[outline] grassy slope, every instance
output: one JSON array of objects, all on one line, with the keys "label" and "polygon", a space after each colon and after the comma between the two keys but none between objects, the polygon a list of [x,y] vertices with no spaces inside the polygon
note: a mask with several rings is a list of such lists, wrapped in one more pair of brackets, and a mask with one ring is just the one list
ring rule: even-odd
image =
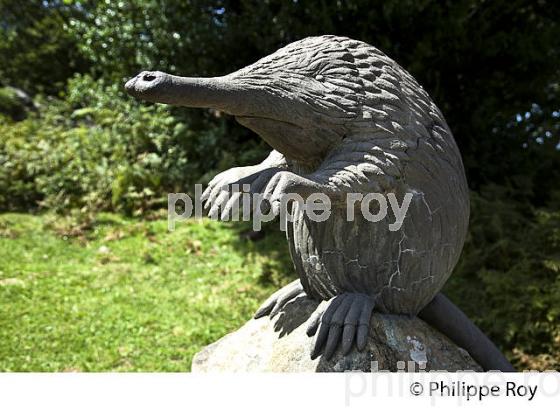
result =
[{"label": "grassy slope", "polygon": [[[100,215],[93,223],[77,224],[72,218],[47,215],[0,214],[0,371],[53,371],[72,370],[95,371],[184,371],[189,369],[193,353],[244,323],[269,294],[295,277],[284,237],[275,224],[269,225],[265,239],[256,243],[240,238],[238,234],[249,226],[197,221],[179,222],[175,232],[168,232],[165,220],[148,221],[127,219],[114,215]],[[551,222],[537,224],[524,234],[497,233],[496,245],[479,230],[493,224],[479,223],[467,241],[460,264],[443,291],[489,334],[520,369],[558,369],[558,257],[559,231],[557,217]],[[553,266],[545,269],[543,262]]]},{"label": "grassy slope", "polygon": [[[174,232],[168,232],[166,220],[148,221],[129,220],[111,215],[101,215],[86,232],[72,228],[72,221],[46,216],[0,214],[0,371],[59,371],[70,370],[93,371],[184,371],[190,369],[192,355],[202,347],[236,328],[249,319],[261,301],[280,285],[291,281],[292,270],[283,238],[277,234],[270,234],[257,243],[239,239],[239,234],[246,226],[196,221],[180,222]],[[280,254],[275,249],[286,250]]]}]

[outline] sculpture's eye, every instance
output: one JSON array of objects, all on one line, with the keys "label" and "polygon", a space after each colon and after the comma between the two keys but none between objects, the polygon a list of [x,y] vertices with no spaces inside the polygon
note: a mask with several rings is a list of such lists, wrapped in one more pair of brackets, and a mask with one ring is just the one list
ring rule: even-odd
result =
[{"label": "sculpture's eye", "polygon": [[316,75],[315,78],[318,81],[322,81],[324,80],[324,76],[319,74],[320,75]]}]

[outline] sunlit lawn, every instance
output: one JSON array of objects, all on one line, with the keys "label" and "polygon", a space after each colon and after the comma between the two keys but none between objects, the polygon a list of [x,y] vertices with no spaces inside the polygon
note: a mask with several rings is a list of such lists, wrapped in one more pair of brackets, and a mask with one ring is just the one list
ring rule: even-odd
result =
[{"label": "sunlit lawn", "polygon": [[248,226],[223,224],[209,221],[180,222],[174,232],[167,231],[167,220],[145,221],[106,214],[96,217],[95,223],[80,227],[72,219],[48,215],[2,214],[0,218],[0,371],[189,371],[193,353],[243,324],[264,299],[281,284],[291,281],[292,275],[286,244],[281,234],[270,233],[262,240],[255,243],[239,235]]}]

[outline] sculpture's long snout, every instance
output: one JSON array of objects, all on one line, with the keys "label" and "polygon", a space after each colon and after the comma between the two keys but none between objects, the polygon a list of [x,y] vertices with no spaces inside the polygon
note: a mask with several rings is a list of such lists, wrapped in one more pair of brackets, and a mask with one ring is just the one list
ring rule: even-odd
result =
[{"label": "sculpture's long snout", "polygon": [[221,110],[233,115],[242,115],[252,112],[252,107],[255,97],[247,87],[240,84],[228,76],[207,78],[181,77],[158,71],[144,71],[128,81],[125,85],[126,92],[137,98],[152,102],[198,108],[212,108]]},{"label": "sculpture's long snout", "polygon": [[167,74],[159,72],[152,72],[144,71],[132,78],[125,84],[125,88],[128,93],[132,95],[141,97],[149,88],[154,86],[159,81],[167,75]]}]

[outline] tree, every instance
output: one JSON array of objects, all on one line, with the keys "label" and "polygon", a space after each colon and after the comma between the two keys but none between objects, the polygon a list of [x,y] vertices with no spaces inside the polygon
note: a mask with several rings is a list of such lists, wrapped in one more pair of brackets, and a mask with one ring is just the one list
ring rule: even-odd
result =
[{"label": "tree", "polygon": [[0,0],[0,62],[0,85],[16,86],[28,92],[37,93],[57,94],[64,89],[66,80],[77,72],[85,72],[89,67],[88,62],[79,51],[77,46],[79,39],[66,30],[69,21],[72,16],[80,14],[78,9],[70,7],[59,1],[42,1],[39,5],[36,1],[22,0]]},{"label": "tree", "polygon": [[[141,69],[160,69],[184,75],[222,75],[244,66],[288,43],[306,36],[330,33],[361,39],[378,47],[410,71],[431,94],[449,122],[462,152],[471,188],[477,189],[487,183],[514,184],[525,178],[524,187],[538,190],[537,174],[553,173],[553,169],[544,170],[538,156],[555,156],[550,147],[558,143],[557,117],[551,115],[560,106],[558,84],[560,61],[560,7],[552,1],[500,1],[464,0],[443,2],[402,0],[382,1],[356,0],[329,2],[314,0],[283,1],[279,0],[224,0],[220,1],[136,0],[129,2],[79,2],[84,13],[72,20],[69,28],[87,59],[95,62],[93,69],[97,76],[110,77],[117,82]],[[527,134],[516,132],[509,126],[518,114],[525,115],[536,104],[542,111],[541,120],[549,124],[549,129],[529,138]],[[538,144],[541,138],[551,143]],[[526,144],[532,145],[530,155]]]}]

